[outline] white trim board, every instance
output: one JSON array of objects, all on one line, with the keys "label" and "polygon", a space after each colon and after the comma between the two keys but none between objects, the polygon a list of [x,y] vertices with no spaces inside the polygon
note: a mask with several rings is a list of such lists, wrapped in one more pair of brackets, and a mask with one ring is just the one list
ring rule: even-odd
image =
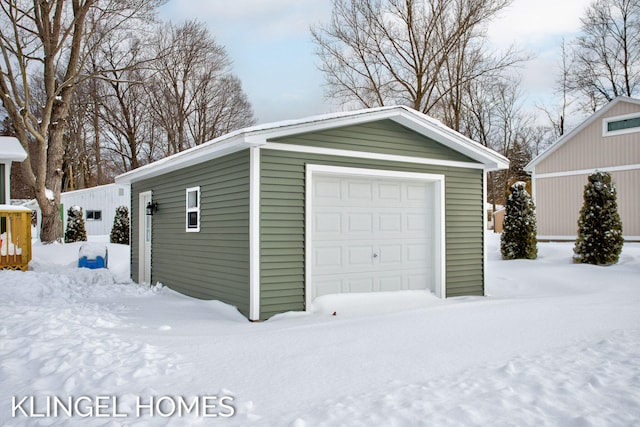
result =
[{"label": "white trim board", "polygon": [[[575,242],[577,239],[577,235],[541,235],[537,236],[537,241],[558,241]],[[640,242],[640,236],[625,236],[623,233],[623,239],[626,241]]]},{"label": "white trim board", "polygon": [[249,320],[256,321],[260,319],[260,147],[252,147],[250,150],[250,180],[249,203],[250,220],[249,229],[250,255],[249,254],[250,295]]},{"label": "white trim board", "polygon": [[640,164],[632,164],[630,165],[616,166],[587,169],[557,172],[545,173],[535,173],[534,171],[533,178],[535,179],[539,179],[561,177],[583,175],[589,175],[599,171],[602,172],[617,172],[633,170],[640,170]]},{"label": "white trim board", "polygon": [[441,298],[446,298],[446,258],[445,207],[445,175],[371,169],[307,164],[305,170],[305,311],[309,311],[312,303],[312,275],[313,271],[312,248],[313,243],[312,239],[313,187],[313,176],[317,173],[325,175],[332,174],[347,176],[369,176],[373,178],[391,178],[405,180],[409,179],[436,183],[435,190],[435,204],[434,208],[436,228],[434,235],[440,237],[435,240],[434,254],[439,254],[438,258],[434,263],[434,285],[436,295]]},{"label": "white trim board", "polygon": [[428,158],[387,154],[348,150],[324,148],[319,147],[269,142],[260,148],[267,149],[304,153],[337,156],[366,159],[428,165],[454,167],[480,169],[484,169],[484,165],[480,163],[465,162],[444,160]]},{"label": "white trim board", "polygon": [[[488,241],[487,237],[488,225],[488,220],[487,215],[486,208],[487,207],[483,206],[482,215],[483,213],[483,221],[482,236],[483,246],[482,244],[483,252],[483,287],[482,285],[483,292],[483,296],[487,294],[486,290],[487,286],[487,270],[486,266],[488,265]],[[487,195],[488,188],[487,179],[487,173],[485,172],[482,176],[483,195],[482,197],[483,203],[488,200]],[[493,212],[493,227],[495,230],[495,212]]]},{"label": "white trim board", "polygon": [[[148,191],[140,192],[138,195],[138,278],[137,282],[141,284],[146,282],[143,281],[146,275],[145,270],[148,263],[149,267],[149,285],[151,285],[152,269],[152,265],[151,258],[147,259],[146,251],[143,258],[142,252],[146,250],[145,246],[146,234],[146,208],[144,202],[146,200],[153,201],[153,194],[151,190]],[[151,234],[153,231],[153,222],[151,222]],[[153,234],[152,234],[150,244],[152,245]],[[144,263],[140,262],[144,259]]]},{"label": "white trim board", "polygon": [[4,190],[5,200],[0,200],[0,204],[5,204],[10,205],[11,196],[10,192],[11,184],[10,186],[11,167],[12,161],[1,161],[0,163],[4,164],[4,180],[5,188]]}]

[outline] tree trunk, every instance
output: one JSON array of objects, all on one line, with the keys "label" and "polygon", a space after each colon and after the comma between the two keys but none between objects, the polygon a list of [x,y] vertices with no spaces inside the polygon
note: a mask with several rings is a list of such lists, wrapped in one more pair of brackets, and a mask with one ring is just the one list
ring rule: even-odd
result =
[{"label": "tree trunk", "polygon": [[42,209],[42,213],[43,218],[40,239],[43,243],[61,242],[63,234],[62,229],[62,224],[59,215],[60,198],[63,172],[62,167],[64,152],[64,143],[63,139],[66,120],[62,117],[66,117],[68,108],[66,103],[60,102],[53,111],[52,116],[53,119],[49,128],[48,136],[47,159],[47,174],[45,182],[45,188],[53,192],[54,199],[46,203],[46,194],[41,194],[38,199],[41,209],[45,204],[47,209]]},{"label": "tree trunk", "polygon": [[59,212],[59,204],[56,205],[54,202],[50,202],[50,206],[48,209],[42,210],[42,222],[41,227],[40,240],[44,243],[62,242],[62,221]]}]

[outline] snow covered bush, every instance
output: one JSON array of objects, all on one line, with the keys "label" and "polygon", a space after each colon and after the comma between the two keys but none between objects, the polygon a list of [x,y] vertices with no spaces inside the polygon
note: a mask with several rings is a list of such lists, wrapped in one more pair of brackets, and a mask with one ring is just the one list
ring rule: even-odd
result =
[{"label": "snow covered bush", "polygon": [[573,258],[575,262],[602,265],[608,265],[617,263],[623,246],[622,225],[617,206],[617,191],[609,173],[603,172],[595,172],[589,176],[587,185],[584,190],[584,202],[578,222],[578,237],[575,244]]},{"label": "snow covered bush", "polygon": [[78,206],[71,206],[67,212],[67,228],[65,233],[64,238],[65,243],[69,243],[81,241],[87,241],[87,237],[84,218],[82,209]]},{"label": "snow covered bush", "polygon": [[121,206],[116,209],[114,220],[114,223],[110,235],[110,242],[120,244],[130,244],[130,231],[129,212],[127,206]]},{"label": "snow covered bush", "polygon": [[518,181],[511,186],[510,190],[511,194],[507,197],[506,210],[500,248],[503,259],[535,259],[537,256],[537,229],[535,213],[535,207],[529,194],[526,190],[526,185],[523,181]]}]

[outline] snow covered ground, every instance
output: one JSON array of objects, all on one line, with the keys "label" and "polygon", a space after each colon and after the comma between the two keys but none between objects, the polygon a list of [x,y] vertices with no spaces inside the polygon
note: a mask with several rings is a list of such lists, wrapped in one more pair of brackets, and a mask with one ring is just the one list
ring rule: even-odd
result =
[{"label": "snow covered ground", "polygon": [[[491,236],[488,268],[488,296],[440,300],[425,292],[361,295],[326,296],[316,300],[312,313],[287,313],[261,323],[250,323],[233,308],[218,302],[191,299],[161,287],[147,288],[130,282],[127,246],[108,244],[110,270],[76,269],[79,244],[35,246],[31,272],[0,271],[0,425],[92,425],[355,426],[628,426],[640,424],[640,243],[626,243],[618,266],[602,267],[573,264],[571,243],[540,243],[538,261],[501,261],[497,236]],[[56,417],[46,405],[55,398],[71,406],[72,418],[61,410]],[[175,404],[199,402],[198,408],[179,414]],[[203,416],[204,398],[209,403],[207,416]],[[147,407],[153,398],[158,407]]]}]

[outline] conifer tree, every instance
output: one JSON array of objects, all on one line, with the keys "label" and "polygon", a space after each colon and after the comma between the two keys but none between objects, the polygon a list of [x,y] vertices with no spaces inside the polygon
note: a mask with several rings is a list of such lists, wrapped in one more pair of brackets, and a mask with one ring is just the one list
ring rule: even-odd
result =
[{"label": "conifer tree", "polygon": [[65,239],[65,243],[69,243],[81,241],[87,241],[87,237],[84,218],[83,217],[83,210],[78,206],[71,206],[67,212],[67,227],[64,238]]},{"label": "conifer tree", "polygon": [[504,259],[533,259],[537,258],[537,229],[535,213],[535,207],[529,194],[526,190],[526,185],[523,181],[518,181],[511,186],[506,205],[506,212],[504,220],[503,232],[501,238],[501,253]]},{"label": "conifer tree", "polygon": [[130,231],[129,212],[127,206],[121,206],[116,209],[114,220],[114,223],[110,235],[110,242],[120,244],[130,244]]},{"label": "conifer tree", "polygon": [[622,225],[617,206],[617,191],[609,173],[603,172],[595,172],[589,176],[587,185],[584,190],[584,202],[578,222],[578,237],[575,244],[573,258],[575,262],[599,265],[608,265],[617,263],[623,246]]}]

